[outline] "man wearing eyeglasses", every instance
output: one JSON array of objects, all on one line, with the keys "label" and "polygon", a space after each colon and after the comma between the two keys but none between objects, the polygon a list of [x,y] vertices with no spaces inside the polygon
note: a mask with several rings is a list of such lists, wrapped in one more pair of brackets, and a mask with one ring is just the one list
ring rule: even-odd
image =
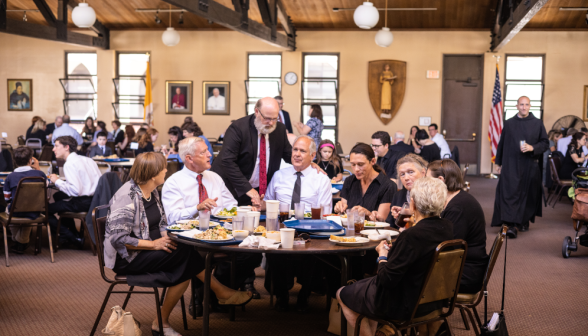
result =
[{"label": "man wearing eyeglasses", "polygon": [[396,165],[398,160],[403,157],[406,153],[398,151],[391,150],[389,147],[391,143],[391,138],[388,132],[382,131],[378,131],[372,135],[372,142],[371,146],[377,156],[377,160],[376,164],[383,169],[387,176],[396,183],[397,174],[396,171]]}]

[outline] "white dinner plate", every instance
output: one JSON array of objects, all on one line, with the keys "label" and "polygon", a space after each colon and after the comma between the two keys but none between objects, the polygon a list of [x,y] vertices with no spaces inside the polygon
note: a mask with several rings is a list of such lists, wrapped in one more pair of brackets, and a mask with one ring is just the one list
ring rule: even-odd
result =
[{"label": "white dinner plate", "polygon": [[336,245],[347,246],[361,246],[369,242],[369,240],[368,238],[360,237],[355,237],[356,242],[342,242],[329,239],[329,241],[336,243]]},{"label": "white dinner plate", "polygon": [[193,239],[204,241],[215,241],[213,242],[226,241],[232,240],[234,239],[232,235],[227,235],[227,238],[225,239],[217,239],[213,240],[209,239],[204,239],[194,238],[193,236]]},{"label": "white dinner plate", "polygon": [[215,218],[224,219],[231,219],[235,216],[225,216],[215,215],[211,215],[215,217]]},{"label": "white dinner plate", "polygon": [[[364,225],[364,229],[372,229],[379,228],[377,229],[388,227],[390,227],[390,224],[385,222],[376,222],[375,221],[375,226],[372,226]],[[374,222],[368,221],[368,223],[373,224]]]},{"label": "white dinner plate", "polygon": [[[384,230],[380,229],[377,231],[381,233],[379,234],[387,234],[389,233],[391,237],[399,235],[400,232],[393,230]],[[371,234],[376,234],[378,233],[374,230],[363,230],[359,232],[361,233],[360,234],[367,236],[368,236]]]},{"label": "white dinner plate", "polygon": [[311,235],[323,236],[338,235],[345,233],[345,230],[340,230],[342,231],[334,232],[316,232],[308,233]]}]

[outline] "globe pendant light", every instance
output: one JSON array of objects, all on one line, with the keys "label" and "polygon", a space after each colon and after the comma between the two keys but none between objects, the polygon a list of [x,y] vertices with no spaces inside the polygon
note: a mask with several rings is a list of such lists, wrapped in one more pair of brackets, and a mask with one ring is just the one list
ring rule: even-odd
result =
[{"label": "globe pendant light", "polygon": [[353,18],[355,23],[359,28],[364,29],[370,29],[374,27],[378,23],[379,19],[379,14],[378,10],[374,7],[372,3],[366,1],[361,5],[356,8]]},{"label": "globe pendant light", "polygon": [[390,31],[390,30],[387,26],[387,0],[386,1],[385,22],[385,26],[379,31],[377,33],[375,37],[375,41],[378,46],[382,47],[386,47],[390,46],[393,41],[393,35]]},{"label": "globe pendant light", "polygon": [[171,26],[171,7],[170,5],[169,19],[170,19],[169,23],[170,25],[167,29],[162,35],[162,42],[167,46],[171,47],[177,45],[180,41],[180,34],[172,27]]},{"label": "globe pendant light", "polygon": [[74,23],[77,27],[84,28],[88,28],[93,26],[96,20],[96,15],[94,9],[90,7],[87,3],[79,3],[79,5],[73,9],[72,14],[72,19]]}]

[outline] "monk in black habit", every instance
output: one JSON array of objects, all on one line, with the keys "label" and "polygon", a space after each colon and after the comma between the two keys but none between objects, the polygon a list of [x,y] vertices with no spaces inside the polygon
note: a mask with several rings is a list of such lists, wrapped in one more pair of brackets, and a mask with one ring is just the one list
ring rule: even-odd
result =
[{"label": "monk in black habit", "polygon": [[[510,227],[507,234],[510,238],[516,238],[518,230],[523,232],[528,230],[529,222],[534,222],[536,216],[542,216],[542,206],[541,202],[542,192],[541,174],[539,165],[539,161],[549,146],[549,141],[542,121],[529,112],[530,106],[530,98],[523,96],[518,99],[517,104],[518,114],[505,122],[497,150],[495,162],[497,166],[497,170],[501,175],[497,185],[493,217],[491,226],[500,226],[504,223]],[[524,140],[524,145],[520,142]]]}]

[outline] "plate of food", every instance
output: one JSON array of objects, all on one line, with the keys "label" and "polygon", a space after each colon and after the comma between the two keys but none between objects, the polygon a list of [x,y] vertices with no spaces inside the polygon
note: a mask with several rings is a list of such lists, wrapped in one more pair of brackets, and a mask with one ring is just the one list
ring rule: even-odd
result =
[{"label": "plate of food", "polygon": [[193,234],[193,238],[202,241],[212,241],[217,242],[233,240],[233,236],[228,233],[228,230],[221,226],[216,226],[213,228],[211,228],[203,232]]},{"label": "plate of food", "polygon": [[334,235],[330,235],[329,241],[336,243],[336,245],[347,246],[360,246],[364,245],[370,241],[368,238],[362,237],[339,237]]},{"label": "plate of food", "polygon": [[366,236],[368,236],[372,234],[378,234],[379,231],[380,235],[389,235],[392,237],[396,236],[400,234],[400,232],[395,230],[384,230],[380,229],[376,232],[375,230],[364,230],[360,231],[360,234]]},{"label": "plate of food", "polygon": [[390,224],[385,222],[381,222],[367,221],[367,219],[364,223],[364,228],[366,229],[370,229],[390,227]]},{"label": "plate of food", "polygon": [[171,225],[170,225],[165,229],[168,231],[175,232],[179,232],[191,230],[198,228],[199,222],[198,220],[177,220],[175,224]]},{"label": "plate of food", "polygon": [[261,226],[256,227],[254,231],[254,235],[266,236],[266,229],[265,227],[260,225]]},{"label": "plate of food", "polygon": [[228,210],[225,208],[215,215],[213,216],[220,219],[232,219],[232,217],[237,216],[237,207],[234,207],[229,210]]}]

